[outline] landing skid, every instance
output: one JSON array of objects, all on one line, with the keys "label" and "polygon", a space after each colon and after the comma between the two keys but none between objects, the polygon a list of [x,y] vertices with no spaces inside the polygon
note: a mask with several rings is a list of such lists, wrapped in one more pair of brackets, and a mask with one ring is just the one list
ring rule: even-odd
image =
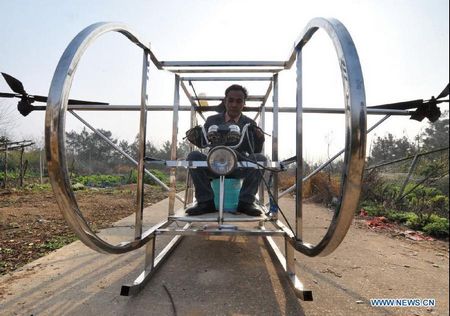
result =
[{"label": "landing skid", "polygon": [[[144,287],[180,242],[184,236],[200,235],[201,236],[227,236],[231,235],[248,236],[256,236],[263,237],[266,246],[270,253],[273,263],[281,268],[298,298],[305,301],[313,301],[312,291],[305,288],[303,284],[296,275],[295,268],[295,264],[294,249],[289,242],[282,229],[276,229],[270,230],[262,226],[258,228],[242,229],[235,225],[226,224],[220,225],[210,223],[210,217],[214,217],[214,213],[206,214],[202,217],[198,216],[186,216],[178,217],[177,220],[186,221],[193,217],[200,223],[202,218],[206,225],[193,225],[189,223],[182,228],[173,228],[167,227],[154,229],[154,233],[151,239],[146,245],[144,261],[144,269],[138,277],[130,284],[122,285],[120,295],[123,296],[130,296],[138,294]],[[155,258],[155,249],[156,237],[159,235],[176,235],[159,254]],[[284,236],[286,258],[273,239],[276,236]],[[264,215],[260,217],[248,217],[245,221],[267,219]],[[232,215],[234,219],[239,221],[239,217]]]}]

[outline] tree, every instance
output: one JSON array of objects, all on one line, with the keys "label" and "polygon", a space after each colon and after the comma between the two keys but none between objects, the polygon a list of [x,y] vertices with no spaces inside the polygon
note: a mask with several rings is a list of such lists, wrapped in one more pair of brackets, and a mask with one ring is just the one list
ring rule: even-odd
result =
[{"label": "tree", "polygon": [[415,145],[405,136],[399,139],[395,138],[390,132],[386,137],[377,137],[373,144],[369,159],[369,164],[375,164],[384,161],[390,161],[408,156],[414,154],[416,151]]},{"label": "tree", "polygon": [[425,130],[420,136],[422,144],[422,148],[426,150],[432,150],[448,146],[449,142],[449,120],[448,116],[449,112],[445,111],[443,114],[441,119],[433,123],[429,122],[428,126]]},{"label": "tree", "polygon": [[0,141],[4,142],[3,141],[2,138],[8,138],[10,134],[10,132],[9,131],[13,129],[15,125],[15,119],[13,119],[13,112],[15,111],[14,107],[9,106],[4,103],[6,102],[0,102]]},{"label": "tree", "polygon": [[[116,156],[114,152],[114,149],[99,136],[97,134],[88,132],[84,127],[80,133],[73,131],[66,133],[66,145],[69,156],[72,156],[72,163],[78,165],[77,169],[83,172],[102,172],[110,170],[115,161]],[[118,143],[117,139],[112,138],[112,134],[110,131],[99,129],[100,132],[114,144]]]}]

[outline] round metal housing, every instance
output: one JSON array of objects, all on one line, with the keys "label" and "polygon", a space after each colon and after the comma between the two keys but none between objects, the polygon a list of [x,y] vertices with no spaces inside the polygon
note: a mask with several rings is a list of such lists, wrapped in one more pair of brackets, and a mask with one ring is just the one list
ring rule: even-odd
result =
[{"label": "round metal housing", "polygon": [[217,146],[211,150],[208,154],[207,159],[208,168],[216,174],[221,176],[229,174],[235,170],[237,165],[237,157],[235,151],[227,147],[223,146]]}]

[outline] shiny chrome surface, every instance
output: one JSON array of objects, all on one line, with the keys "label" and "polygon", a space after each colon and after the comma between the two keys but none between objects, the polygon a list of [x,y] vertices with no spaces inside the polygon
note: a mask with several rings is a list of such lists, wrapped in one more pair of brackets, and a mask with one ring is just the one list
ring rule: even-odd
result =
[{"label": "shiny chrome surface", "polygon": [[[92,111],[140,111],[140,105],[82,105],[70,104],[67,109],[69,110]],[[408,110],[397,110],[381,109],[367,108],[367,114],[374,115],[384,115],[407,116],[412,115],[414,111]],[[341,108],[323,108],[303,107],[303,113],[326,114],[345,114],[345,109]],[[173,105],[155,105],[157,104],[147,106],[147,112],[160,111],[173,111]],[[278,111],[284,113],[296,113],[296,107],[285,106],[278,108]],[[253,106],[244,108],[244,112],[256,112],[260,110],[260,106]],[[179,111],[192,111],[192,105],[179,105]],[[265,106],[265,112],[273,112],[274,108],[270,106]],[[46,110],[46,106],[34,106],[35,110]]]},{"label": "shiny chrome surface", "polygon": [[[285,232],[281,230],[265,230],[263,231],[257,228],[253,229],[237,229],[239,230],[232,229],[225,228],[206,228],[208,229],[201,228],[179,229],[162,229],[158,230],[157,235],[172,235],[195,236],[197,235],[202,236],[257,236],[255,237],[264,236],[285,236]],[[217,223],[217,217],[216,220]]]},{"label": "shiny chrome surface", "polygon": [[[286,252],[286,256],[290,256],[288,261],[279,248],[276,244],[272,237],[264,237],[264,240],[268,249],[272,252],[278,263],[286,273],[290,285],[294,291],[297,297],[305,301],[312,301],[313,299],[312,291],[305,288],[302,282],[300,281],[295,272],[292,268],[292,263],[295,262],[293,247],[287,248],[289,253]],[[287,265],[287,261],[291,262]]]},{"label": "shiny chrome surface", "polygon": [[233,81],[231,82],[238,81],[270,81],[273,79],[270,77],[246,77],[240,76],[242,77],[181,77],[182,82],[183,81]]},{"label": "shiny chrome surface", "polygon": [[145,161],[144,161],[146,150],[146,137],[147,115],[146,107],[148,98],[147,93],[147,88],[149,72],[149,57],[148,52],[144,51],[143,54],[142,77],[141,88],[141,107],[140,112],[139,135],[138,144],[139,148],[138,155],[137,178],[137,184],[135,218],[135,240],[141,239],[142,229],[143,214],[144,202],[144,179]]},{"label": "shiny chrome surface", "polygon": [[[178,143],[177,139],[178,131],[178,122],[179,116],[178,111],[180,100],[180,77],[177,75],[175,75],[174,79],[174,100],[172,126],[171,152],[170,156],[172,160],[177,160],[177,155],[176,151]],[[176,184],[176,168],[170,168],[170,175],[169,179],[170,183],[169,200],[168,215],[173,215],[175,208]]]},{"label": "shiny chrome surface", "polygon": [[[365,154],[366,124],[365,91],[359,61],[352,39],[343,25],[338,20],[317,18],[311,21],[301,35],[289,60],[285,62],[261,61],[239,61],[235,62],[221,61],[208,62],[186,61],[177,62],[167,61],[158,61],[147,45],[122,24],[112,23],[97,23],[80,32],[69,45],[60,60],[52,81],[46,109],[46,150],[50,179],[59,205],[68,223],[86,245],[100,252],[119,253],[129,251],[140,247],[153,236],[145,233],[136,233],[136,238],[141,240],[122,243],[116,246],[104,242],[91,230],[79,209],[70,185],[65,157],[64,132],[68,97],[74,74],[80,59],[86,49],[102,34],[113,31],[120,32],[144,50],[146,60],[151,59],[157,68],[177,73],[256,73],[275,73],[273,84],[274,93],[273,100],[274,106],[265,108],[267,112],[274,111],[274,124],[272,157],[278,159],[278,112],[297,112],[296,142],[298,163],[302,158],[302,113],[346,113],[346,129],[345,168],[342,179],[341,203],[323,240],[314,247],[301,240],[302,211],[301,200],[301,181],[303,174],[300,162],[297,174],[296,233],[297,240],[291,235],[290,240],[295,249],[311,256],[328,254],[336,248],[345,236],[352,219],[353,212],[358,201]],[[302,103],[301,64],[301,53],[304,46],[319,27],[326,31],[334,44],[341,69],[345,100],[345,109],[304,108]],[[131,111],[140,110],[142,114],[148,111],[174,111],[172,142],[175,146],[178,124],[178,111],[192,111],[192,106],[180,106],[179,101],[179,86],[185,80],[176,75],[174,105],[148,105],[142,101],[140,106],[91,106],[71,105],[68,109],[86,110]],[[292,66],[297,58],[297,103],[295,107],[278,107],[278,82],[276,73]],[[388,114],[409,115],[410,111],[376,110],[368,111],[375,114]],[[255,101],[266,102],[269,92],[262,96],[255,96]],[[214,77],[205,80],[216,81],[229,80],[223,77]],[[165,163],[171,167],[182,166],[179,161],[172,165]],[[183,217],[172,216],[169,210],[169,216],[178,221]],[[255,107],[252,111],[259,111],[260,107]],[[171,183],[175,176],[171,171]],[[187,222],[193,218],[185,216]],[[207,97],[212,100],[220,97]],[[145,123],[141,121],[141,130]],[[137,218],[137,227],[140,222]],[[195,167],[192,163],[189,167]],[[196,77],[199,81],[204,80]]]},{"label": "shiny chrome surface", "polygon": [[341,181],[342,185],[340,197],[340,203],[335,213],[328,229],[322,240],[315,246],[311,246],[298,239],[301,232],[301,198],[301,192],[303,173],[297,172],[296,190],[297,202],[296,214],[297,218],[297,240],[291,240],[295,249],[309,256],[326,255],[335,250],[344,238],[352,221],[354,212],[359,201],[365,159],[366,137],[366,106],[364,84],[359,58],[355,47],[350,35],[346,29],[338,20],[317,18],[308,23],[296,47],[297,53],[297,168],[302,165],[302,151],[298,149],[299,143],[301,148],[302,136],[301,130],[302,126],[301,113],[298,109],[302,107],[301,60],[301,52],[303,47],[319,28],[324,29],[332,41],[336,51],[341,71],[344,93],[344,106],[346,118],[346,144],[344,160],[344,168]]},{"label": "shiny chrome surface", "polygon": [[303,204],[302,192],[303,182],[302,184],[303,172],[303,102],[302,69],[302,52],[300,49],[297,54],[296,69],[297,80],[296,103],[296,155],[297,159],[296,164],[296,183],[295,192],[296,196],[295,203],[295,230],[296,240],[302,240],[303,228],[303,212],[302,208]]},{"label": "shiny chrome surface", "polygon": [[[150,265],[146,265],[143,272],[134,280],[132,284],[122,285],[120,295],[123,296],[131,296],[140,292],[140,291],[151,278],[157,270],[157,269],[161,267],[164,262],[169,256],[176,247],[181,241],[183,236],[179,235],[173,238],[167,245],[158,255],[157,257],[153,259],[155,253],[150,260],[152,261],[148,262],[146,253],[146,264],[150,263]],[[153,251],[155,249],[150,249]]]},{"label": "shiny chrome surface", "polygon": [[282,67],[286,66],[284,61],[160,61],[161,65],[166,68],[169,67]]},{"label": "shiny chrome surface", "polygon": [[100,36],[108,32],[118,32],[123,34],[131,41],[148,52],[149,47],[128,29],[125,25],[117,23],[97,23],[86,28],[73,39],[64,52],[56,68],[49,91],[46,111],[45,130],[46,155],[50,180],[58,204],[68,224],[82,241],[91,248],[100,252],[115,253],[122,253],[139,248],[147,242],[150,237],[144,237],[138,240],[112,245],[98,237],[90,227],[80,211],[71,186],[65,155],[65,125],[68,97],[76,69],[81,57],[88,47]]}]

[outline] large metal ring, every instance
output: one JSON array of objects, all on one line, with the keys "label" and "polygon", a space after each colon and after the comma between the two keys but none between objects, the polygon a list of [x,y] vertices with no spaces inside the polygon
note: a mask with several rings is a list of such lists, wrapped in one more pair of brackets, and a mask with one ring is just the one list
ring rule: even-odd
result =
[{"label": "large metal ring", "polygon": [[[335,212],[328,230],[320,242],[314,246],[293,237],[291,241],[297,250],[309,256],[323,256],[331,253],[337,248],[344,238],[350,226],[359,202],[365,160],[366,140],[366,107],[364,83],[358,55],[353,40],[344,25],[335,19],[315,18],[308,23],[296,46],[297,54],[297,173],[296,195],[301,197],[301,182],[303,177],[302,162],[302,94],[301,51],[303,47],[319,28],[324,29],[333,42],[337,55],[342,78],[344,93],[346,132],[344,158],[344,168],[341,183],[340,203]],[[301,226],[302,215],[301,211],[302,203],[301,199],[297,198],[296,203],[297,227]]]},{"label": "large metal ring", "polygon": [[80,32],[70,43],[61,57],[54,74],[49,91],[46,111],[45,128],[46,158],[47,157],[49,178],[59,206],[68,224],[74,231],[83,243],[96,251],[108,253],[122,253],[134,250],[145,244],[147,240],[144,238],[116,245],[112,245],[98,237],[85,220],[79,208],[70,182],[65,153],[65,124],[68,98],[74,74],[81,57],[88,47],[100,36],[108,32],[119,32],[143,49],[150,50],[147,46],[123,24],[102,22],[91,25]]}]

